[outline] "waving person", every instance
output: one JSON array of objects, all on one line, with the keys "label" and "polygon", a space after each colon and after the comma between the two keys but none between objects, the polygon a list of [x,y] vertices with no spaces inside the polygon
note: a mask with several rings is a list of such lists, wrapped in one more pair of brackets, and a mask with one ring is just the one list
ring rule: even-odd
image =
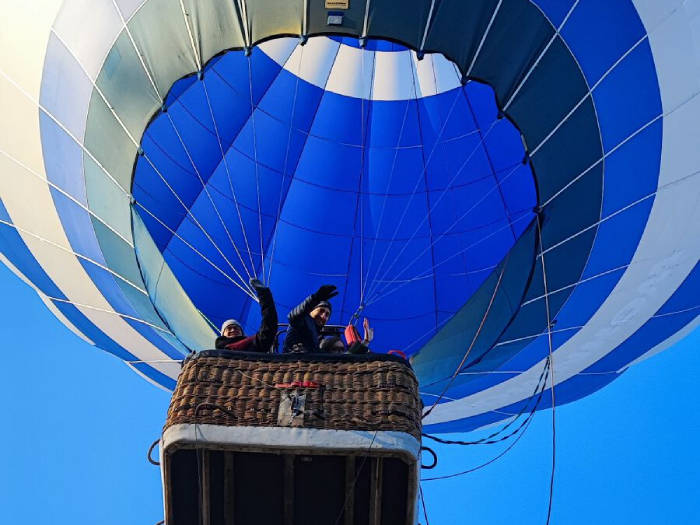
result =
[{"label": "waving person", "polygon": [[329,300],[339,294],[335,285],[323,285],[314,293],[309,296],[288,314],[289,328],[285,341],[283,352],[288,353],[309,353],[320,352],[321,331],[329,319],[332,312],[332,306]]},{"label": "waving person", "polygon": [[278,318],[273,298],[270,289],[257,279],[250,279],[250,285],[257,293],[261,311],[261,324],[259,329],[254,335],[246,336],[242,326],[236,319],[230,319],[224,322],[221,328],[221,334],[216,340],[215,345],[216,349],[224,349],[254,352],[269,352],[272,346],[278,329]]}]

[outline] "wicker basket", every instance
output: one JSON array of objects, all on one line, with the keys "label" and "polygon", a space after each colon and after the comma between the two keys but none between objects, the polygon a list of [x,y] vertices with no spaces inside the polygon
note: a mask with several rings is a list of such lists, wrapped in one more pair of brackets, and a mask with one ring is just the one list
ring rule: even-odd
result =
[{"label": "wicker basket", "polygon": [[395,431],[407,433],[420,440],[421,426],[421,406],[416,378],[407,362],[397,357],[384,355],[260,354],[225,351],[206,351],[198,354],[185,362],[170,404],[165,428],[179,424],[211,424],[225,426],[296,426],[310,428],[342,430]]}]

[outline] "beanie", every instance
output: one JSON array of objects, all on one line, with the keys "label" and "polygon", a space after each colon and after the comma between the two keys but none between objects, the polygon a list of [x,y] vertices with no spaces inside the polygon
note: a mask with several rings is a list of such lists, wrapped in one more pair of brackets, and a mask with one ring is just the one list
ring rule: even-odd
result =
[{"label": "beanie", "polygon": [[221,334],[222,336],[224,332],[227,327],[232,326],[238,326],[243,334],[244,332],[242,325],[236,320],[234,319],[229,319],[224,322],[221,327]]},{"label": "beanie", "polygon": [[320,301],[313,309],[321,307],[326,308],[331,312],[332,312],[332,304],[327,301]]}]

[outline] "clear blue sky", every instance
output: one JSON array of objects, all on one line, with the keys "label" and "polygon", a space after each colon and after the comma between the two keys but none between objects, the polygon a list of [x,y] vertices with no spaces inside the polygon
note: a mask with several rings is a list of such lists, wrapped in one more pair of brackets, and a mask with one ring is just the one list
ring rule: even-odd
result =
[{"label": "clear blue sky", "polygon": [[[0,436],[0,524],[154,524],[163,518],[159,471],[144,459],[149,444],[159,436],[170,395],[145,382],[117,359],[82,342],[51,315],[32,290],[0,265],[0,319],[3,358],[0,394],[4,403]],[[700,330],[673,348],[636,366],[611,385],[588,398],[556,409],[557,461],[552,524],[700,524],[700,453],[696,445],[700,432],[697,408],[700,398]],[[528,432],[508,454],[485,469],[461,478],[423,483],[430,524],[545,524],[551,463],[551,410],[538,414]],[[470,468],[498,454],[502,447],[436,447],[440,458],[437,474]]]}]

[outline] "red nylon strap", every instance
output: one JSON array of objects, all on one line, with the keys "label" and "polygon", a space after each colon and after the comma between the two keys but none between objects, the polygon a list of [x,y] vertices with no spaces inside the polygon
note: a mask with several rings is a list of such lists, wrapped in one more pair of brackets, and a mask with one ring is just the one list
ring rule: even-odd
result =
[{"label": "red nylon strap", "polygon": [[280,383],[274,384],[275,388],[320,388],[321,384],[311,381],[295,381],[290,383]]},{"label": "red nylon strap", "polygon": [[408,358],[406,354],[403,351],[395,349],[393,349],[388,351],[388,354],[392,355],[396,355],[399,356],[405,360],[408,360]]}]

